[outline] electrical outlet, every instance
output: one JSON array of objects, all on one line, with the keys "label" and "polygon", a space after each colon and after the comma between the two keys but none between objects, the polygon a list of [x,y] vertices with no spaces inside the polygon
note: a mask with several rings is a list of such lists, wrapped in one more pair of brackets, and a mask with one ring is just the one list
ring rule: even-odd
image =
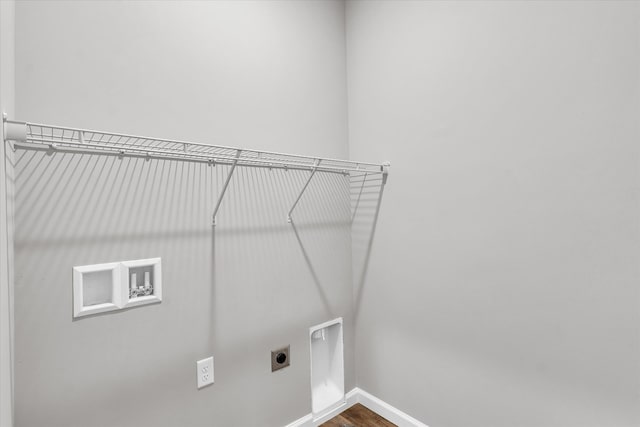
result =
[{"label": "electrical outlet", "polygon": [[271,353],[271,367],[273,372],[286,367],[290,365],[290,346],[286,346],[277,350],[273,350]]},{"label": "electrical outlet", "polygon": [[197,361],[197,388],[199,389],[214,383],[214,365],[213,357],[208,358]]}]

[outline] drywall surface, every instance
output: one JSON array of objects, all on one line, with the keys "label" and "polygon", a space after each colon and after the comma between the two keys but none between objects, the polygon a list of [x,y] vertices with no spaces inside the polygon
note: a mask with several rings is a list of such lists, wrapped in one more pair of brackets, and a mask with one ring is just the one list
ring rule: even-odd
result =
[{"label": "drywall surface", "polygon": [[[354,388],[349,191],[349,181],[343,176],[317,174],[294,213],[295,228],[286,222],[286,214],[309,173],[237,168],[220,209],[217,228],[211,227],[211,213],[229,167],[169,161],[26,151],[17,152],[16,239],[16,338],[15,401],[17,426],[280,426],[311,412],[308,327],[339,316],[345,316],[346,386]],[[17,118],[24,120],[331,157],[347,156],[346,100],[343,3],[337,2],[60,2],[19,2],[16,11],[16,68]],[[72,266],[161,256],[163,272],[163,301],[159,304],[72,320]],[[196,390],[195,361],[212,355],[215,359],[215,385]],[[291,344],[291,366],[275,373],[270,372],[270,350]]]},{"label": "drywall surface", "polygon": [[[11,200],[13,193],[13,156],[11,151],[5,144],[3,132],[0,132],[0,305],[0,427],[13,427],[13,393],[12,360],[13,333],[12,329],[13,317],[13,231],[13,204]],[[14,111],[14,91],[15,87],[14,72],[15,58],[14,43],[15,1],[0,1],[0,111],[11,115]]]},{"label": "drywall surface", "polygon": [[366,282],[356,290],[357,385],[431,426],[537,427],[640,426],[640,234],[639,153],[640,15],[637,2],[437,2],[355,1],[347,3],[347,34],[350,149],[352,158],[388,159],[393,164],[381,209]]}]

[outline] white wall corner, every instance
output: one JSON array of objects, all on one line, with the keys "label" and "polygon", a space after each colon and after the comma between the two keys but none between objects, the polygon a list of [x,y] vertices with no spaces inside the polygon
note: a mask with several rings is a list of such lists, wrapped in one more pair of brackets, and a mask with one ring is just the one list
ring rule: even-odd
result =
[{"label": "white wall corner", "polygon": [[[0,427],[13,427],[14,408],[13,401],[13,259],[13,153],[5,145],[3,132],[0,131],[0,204],[0,268]],[[14,114],[15,107],[15,0],[0,1],[0,113]]]}]

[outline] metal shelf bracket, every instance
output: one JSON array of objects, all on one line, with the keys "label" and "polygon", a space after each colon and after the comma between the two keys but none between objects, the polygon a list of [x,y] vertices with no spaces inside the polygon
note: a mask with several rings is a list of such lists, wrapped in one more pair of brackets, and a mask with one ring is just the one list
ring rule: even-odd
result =
[{"label": "metal shelf bracket", "polygon": [[287,218],[287,223],[292,223],[292,214],[294,210],[311,181],[317,170],[321,160],[317,158],[309,176],[306,182],[292,206],[288,213]]},{"label": "metal shelf bracket", "polygon": [[390,162],[384,162],[386,163],[382,163],[381,167],[382,173],[382,185],[386,185],[388,177],[390,165]]},{"label": "metal shelf bracket", "polygon": [[223,187],[219,196],[213,212],[212,219],[212,225],[216,227],[217,221],[216,216],[221,204],[223,198],[226,192],[232,176],[234,172],[241,154],[242,150],[237,150],[236,154],[235,159],[232,164],[229,172],[224,183]]},{"label": "metal shelf bracket", "polygon": [[27,127],[26,123],[14,122],[8,121],[6,113],[3,113],[3,136],[5,141],[21,142],[27,140]]}]

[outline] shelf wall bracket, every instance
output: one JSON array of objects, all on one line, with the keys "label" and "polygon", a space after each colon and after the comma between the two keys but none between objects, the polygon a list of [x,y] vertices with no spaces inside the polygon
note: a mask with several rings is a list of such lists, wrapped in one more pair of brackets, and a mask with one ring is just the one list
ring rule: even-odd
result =
[{"label": "shelf wall bracket", "polygon": [[292,206],[288,213],[287,218],[287,223],[292,223],[292,214],[297,205],[305,191],[309,185],[318,168],[320,164],[320,159],[316,159],[316,160],[309,176],[306,182]]},{"label": "shelf wall bracket", "polygon": [[[7,120],[7,116],[6,113],[3,113],[3,129],[2,129],[4,140],[8,142],[27,142],[27,124],[20,122],[14,122]],[[13,148],[13,145],[10,146]]]},{"label": "shelf wall bracket", "polygon": [[382,185],[386,185],[388,177],[390,165],[390,162],[386,162],[381,165],[382,175]]},{"label": "shelf wall bracket", "polygon": [[226,192],[233,174],[237,165],[239,158],[241,154],[242,150],[237,150],[235,158],[232,164],[229,172],[224,183],[223,187],[219,196],[213,212],[212,219],[212,225],[216,227],[217,221],[217,213],[220,207],[223,198]]}]

